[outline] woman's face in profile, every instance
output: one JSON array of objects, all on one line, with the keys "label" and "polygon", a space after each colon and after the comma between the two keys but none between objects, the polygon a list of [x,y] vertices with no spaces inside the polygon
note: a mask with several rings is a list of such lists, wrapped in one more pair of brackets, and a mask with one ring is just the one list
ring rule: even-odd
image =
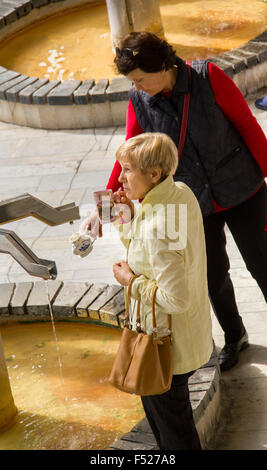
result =
[{"label": "woman's face in profile", "polygon": [[137,91],[141,90],[147,93],[152,96],[153,96],[165,90],[166,84],[166,73],[165,69],[159,72],[151,73],[147,73],[138,68],[130,72],[126,77],[128,80],[132,81]]},{"label": "woman's face in profile", "polygon": [[126,195],[130,200],[134,200],[143,199],[148,192],[154,187],[152,172],[142,173],[140,169],[135,169],[130,162],[126,161],[124,162],[120,162],[121,166],[121,172],[118,181],[123,184],[123,190],[125,191]]}]

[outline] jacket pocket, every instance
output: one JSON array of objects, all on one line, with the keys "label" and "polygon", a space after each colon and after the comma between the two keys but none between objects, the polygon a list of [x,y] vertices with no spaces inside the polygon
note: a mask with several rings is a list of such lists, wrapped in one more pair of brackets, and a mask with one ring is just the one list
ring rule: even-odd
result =
[{"label": "jacket pocket", "polygon": [[216,170],[226,165],[229,161],[233,159],[241,149],[241,147],[239,146],[237,146],[226,156],[216,165]]}]

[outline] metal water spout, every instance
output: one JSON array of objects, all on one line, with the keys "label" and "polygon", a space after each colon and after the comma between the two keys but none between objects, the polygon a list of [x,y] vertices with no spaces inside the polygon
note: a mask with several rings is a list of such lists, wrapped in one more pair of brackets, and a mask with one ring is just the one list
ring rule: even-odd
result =
[{"label": "metal water spout", "polygon": [[[30,216],[34,216],[48,225],[53,226],[58,225],[75,220],[80,218],[79,212],[79,208],[72,203],[54,208],[41,200],[27,193],[16,197],[6,200],[0,202],[0,224],[2,224]],[[27,245],[17,236],[15,232],[8,230],[0,229],[0,252],[10,254],[23,268],[28,274],[46,279],[55,279],[57,275],[56,265],[54,261],[39,259]]]},{"label": "metal water spout", "polygon": [[8,230],[0,229],[0,253],[6,253],[11,255],[23,268],[29,275],[40,277],[44,279],[56,279],[57,273],[56,265],[54,261],[47,260],[43,259],[39,259],[25,243],[12,231]]},{"label": "metal water spout", "polygon": [[[2,224],[26,217],[33,216],[47,224],[53,226],[72,221],[80,218],[79,212],[79,208],[73,203],[54,208],[29,194],[23,194],[23,195],[0,202],[0,224]],[[46,279],[55,279],[57,275],[56,262],[43,259],[39,259],[25,243],[18,237],[14,231],[0,229],[0,252],[10,254],[23,268],[28,274]],[[2,343],[1,334],[0,335],[0,431],[4,430],[14,422],[17,414],[17,409],[15,405],[9,380]]]},{"label": "metal water spout", "polygon": [[159,0],[106,0],[108,14],[110,26],[113,52],[115,52],[115,48],[120,46],[122,39],[129,33],[133,31],[149,31],[161,37],[165,36],[159,6]]},{"label": "metal water spout", "polygon": [[74,203],[71,203],[61,206],[55,208],[28,193],[26,193],[0,202],[0,224],[2,224],[30,216],[36,217],[38,219],[51,226],[59,225],[68,222],[72,222],[72,221],[80,218],[79,209]]}]

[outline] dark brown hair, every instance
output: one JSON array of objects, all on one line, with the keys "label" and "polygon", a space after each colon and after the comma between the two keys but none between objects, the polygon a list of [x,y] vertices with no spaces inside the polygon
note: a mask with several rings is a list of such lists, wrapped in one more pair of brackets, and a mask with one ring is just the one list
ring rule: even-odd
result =
[{"label": "dark brown hair", "polygon": [[[119,73],[125,75],[129,74],[134,69],[138,68],[147,73],[155,73],[164,69],[168,70],[174,66],[176,59],[176,55],[174,49],[164,40],[149,32],[132,32],[122,40],[120,49],[117,48],[114,62],[116,65]],[[133,52],[133,54],[129,54],[129,50]]]}]

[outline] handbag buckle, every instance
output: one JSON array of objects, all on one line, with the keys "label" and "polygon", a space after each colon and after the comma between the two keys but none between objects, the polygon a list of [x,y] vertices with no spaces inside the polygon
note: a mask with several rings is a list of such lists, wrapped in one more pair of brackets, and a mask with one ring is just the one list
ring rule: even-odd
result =
[{"label": "handbag buckle", "polygon": [[158,328],[157,327],[153,327],[152,330],[153,339],[156,340],[157,340],[158,334]]}]

